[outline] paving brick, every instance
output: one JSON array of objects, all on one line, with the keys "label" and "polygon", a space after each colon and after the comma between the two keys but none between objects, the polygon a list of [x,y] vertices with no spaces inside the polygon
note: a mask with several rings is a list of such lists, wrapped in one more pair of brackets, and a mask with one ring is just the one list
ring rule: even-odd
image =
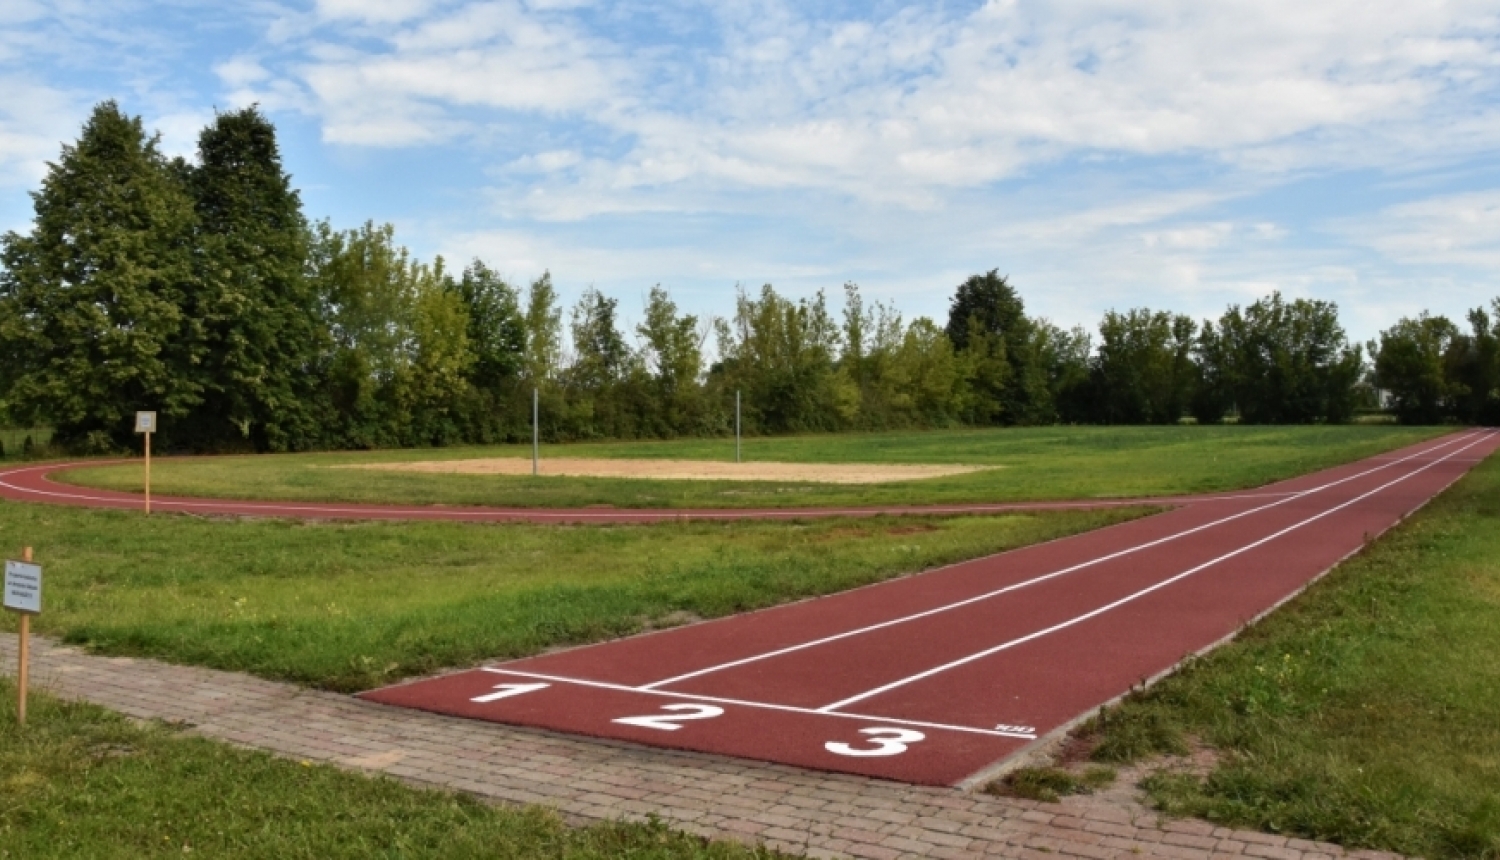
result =
[{"label": "paving brick", "polygon": [[1168,832],[1162,839],[1162,844],[1181,846],[1206,850],[1217,850],[1219,840],[1209,836],[1178,831],[1176,832]]},{"label": "paving brick", "polygon": [[1294,849],[1265,845],[1252,844],[1247,846],[1243,853],[1247,857],[1267,858],[1267,860],[1302,860],[1302,852]]}]

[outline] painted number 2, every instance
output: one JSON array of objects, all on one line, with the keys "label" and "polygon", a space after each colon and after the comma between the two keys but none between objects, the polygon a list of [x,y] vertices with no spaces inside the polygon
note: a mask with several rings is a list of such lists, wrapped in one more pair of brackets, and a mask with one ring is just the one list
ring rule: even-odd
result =
[{"label": "painted number 2", "polygon": [[825,744],[825,749],[838,755],[855,757],[877,757],[898,755],[908,750],[908,745],[925,739],[925,735],[921,732],[907,729],[891,728],[861,728],[860,733],[869,736],[868,742],[875,746],[868,748],[856,748],[843,742],[829,742]]},{"label": "painted number 2", "polygon": [[724,713],[723,709],[715,706],[695,704],[681,703],[662,706],[662,710],[676,712],[670,715],[641,716],[620,718],[611,721],[615,723],[668,731],[674,731],[683,727],[679,724],[684,721],[706,719],[717,717]]}]

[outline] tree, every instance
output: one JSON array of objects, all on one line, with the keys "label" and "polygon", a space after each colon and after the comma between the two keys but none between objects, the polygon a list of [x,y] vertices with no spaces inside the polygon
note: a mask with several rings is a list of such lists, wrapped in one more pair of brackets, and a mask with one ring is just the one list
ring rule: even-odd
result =
[{"label": "tree", "polygon": [[990,396],[997,400],[992,408],[971,401],[969,415],[989,414],[992,421],[1005,424],[1045,424],[1056,420],[1056,408],[1049,383],[1049,338],[1025,315],[1024,305],[1018,293],[997,270],[972,276],[957,288],[951,301],[946,333],[959,352],[978,351],[969,362],[972,369],[987,368],[995,355],[1004,355],[1009,365],[1002,387],[993,386],[1001,378],[988,369],[981,374],[987,381],[971,389],[971,397]]},{"label": "tree", "polygon": [[886,374],[891,380],[891,400],[898,413],[908,421],[931,425],[943,425],[956,418],[959,405],[958,388],[961,381],[960,370],[951,342],[944,331],[929,318],[919,317],[907,326],[897,349],[893,351]]},{"label": "tree", "polygon": [[1234,395],[1228,376],[1230,362],[1225,351],[1224,340],[1213,322],[1206,319],[1202,325],[1193,352],[1196,371],[1196,380],[1189,409],[1199,425],[1220,424],[1233,405]]},{"label": "tree", "polygon": [[1380,334],[1375,351],[1375,369],[1377,384],[1390,395],[1393,410],[1403,424],[1439,424],[1453,412],[1454,387],[1447,373],[1446,357],[1459,335],[1457,327],[1445,317],[1423,313],[1415,319],[1404,318]]},{"label": "tree", "polygon": [[54,425],[54,439],[65,445],[102,449],[133,444],[131,412],[156,409],[163,420],[159,441],[171,445],[175,431],[173,419],[188,415],[202,399],[203,332],[182,310],[187,297],[194,289],[192,255],[194,213],[191,197],[158,151],[158,137],[147,137],[139,118],[127,117],[112,100],[97,105],[75,145],[66,146],[33,196],[35,219],[30,235],[6,234],[0,241],[0,362],[4,392],[16,420]]},{"label": "tree", "polygon": [[457,286],[459,296],[465,308],[468,322],[467,339],[474,356],[469,379],[475,388],[499,396],[508,390],[522,371],[526,344],[526,326],[521,314],[518,292],[479,259],[474,259],[463,272]]},{"label": "tree", "polygon": [[1471,332],[1455,336],[1445,356],[1445,371],[1453,391],[1455,415],[1459,420],[1470,423],[1495,425],[1500,422],[1500,298],[1494,302],[1494,317],[1482,307],[1471,310],[1468,316]]},{"label": "tree", "polygon": [[981,275],[973,275],[957,288],[951,300],[946,333],[956,349],[961,351],[969,348],[971,332],[975,329],[970,325],[970,319],[977,320],[978,330],[990,335],[1012,340],[1027,327],[1024,305],[1019,295],[1003,276],[998,276],[998,268]]},{"label": "tree", "polygon": [[1099,326],[1101,341],[1094,365],[1096,400],[1099,420],[1105,423],[1132,424],[1174,424],[1183,416],[1191,401],[1196,373],[1191,357],[1198,328],[1190,317],[1136,308],[1124,314],[1108,311]]},{"label": "tree", "polygon": [[527,379],[535,386],[552,381],[560,370],[561,360],[561,311],[557,304],[557,293],[551,281],[550,272],[545,272],[529,286],[523,319],[526,335],[524,366]]},{"label": "tree", "polygon": [[650,377],[656,412],[658,434],[696,433],[709,431],[700,382],[703,369],[702,337],[697,316],[681,315],[665,289],[658,285],[649,292],[643,322],[635,328],[643,343],[642,354]]},{"label": "tree", "polygon": [[648,411],[637,389],[642,381],[639,362],[618,328],[617,301],[591,287],[586,289],[572,310],[571,319],[574,359],[565,375],[569,400],[568,417],[575,433],[586,436],[639,436],[642,412]]},{"label": "tree", "polygon": [[1334,303],[1302,299],[1286,302],[1278,292],[1243,309],[1231,305],[1212,334],[1213,351],[1200,349],[1200,359],[1213,358],[1220,366],[1204,369],[1204,375],[1216,377],[1238,407],[1241,422],[1259,424],[1342,422],[1351,418],[1363,362],[1361,349],[1348,343]]},{"label": "tree", "polygon": [[395,429],[402,444],[442,445],[458,439],[457,409],[468,390],[468,375],[475,358],[467,334],[470,323],[460,290],[447,274],[442,257],[437,257],[431,265],[416,264],[407,269],[408,280],[401,286],[408,295],[409,316],[400,322],[406,336],[397,354],[396,374],[391,386],[392,409],[387,412],[387,424]]},{"label": "tree", "polygon": [[853,419],[858,411],[858,391],[836,373],[834,362],[840,346],[839,329],[828,312],[824,293],[794,302],[777,294],[772,285],[764,285],[757,300],[741,288],[736,295],[736,310],[733,319],[716,321],[721,359],[716,380],[719,389],[731,395],[736,390],[744,390],[746,427],[759,432],[787,432],[836,429]]},{"label": "tree", "polygon": [[199,135],[199,164],[186,170],[198,218],[196,287],[189,295],[185,311],[201,328],[203,362],[194,368],[204,397],[183,431],[197,447],[214,449],[247,444],[261,450],[303,449],[316,443],[320,428],[315,406],[317,385],[332,342],[317,312],[315,288],[305,274],[309,237],[299,197],[282,168],[274,126],[254,107],[234,112],[221,114]]},{"label": "tree", "polygon": [[331,422],[332,441],[341,446],[362,447],[408,443],[406,418],[398,412],[397,399],[411,395],[403,391],[416,347],[418,283],[430,275],[395,240],[393,226],[367,222],[358,229],[341,232],[322,222],[313,230],[309,266],[334,346],[327,379],[328,393],[335,415]]}]

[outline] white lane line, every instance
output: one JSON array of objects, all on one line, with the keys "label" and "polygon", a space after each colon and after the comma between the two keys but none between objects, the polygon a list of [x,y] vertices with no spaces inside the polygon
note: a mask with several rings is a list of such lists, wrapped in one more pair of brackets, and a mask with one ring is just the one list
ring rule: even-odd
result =
[{"label": "white lane line", "polygon": [[1256,548],[1309,524],[1366,499],[1437,465],[1483,440],[1477,439],[1469,445],[1352,499],[1188,570],[1091,611],[1068,620],[976,653],[898,680],[819,708],[820,712],[829,713],[846,706],[936,675],[1089,620],[1191,576],[1203,570]]},{"label": "white lane line", "polygon": [[1348,477],[1322,485],[1270,503],[1173,534],[1033,578],[958,601],[919,612],[770,651],[757,654],[645,684],[641,689],[653,689],[760,661],[773,658],[933,616],[984,601],[1158,546],[1286,503],[1349,481],[1380,471],[1462,441],[1470,436],[1465,436]]},{"label": "white lane line", "polygon": [[830,713],[815,709],[687,693],[676,693],[574,678],[484,666],[481,671],[492,673],[622,692],[645,694],[662,698],[683,699],[823,717],[834,717],[876,723],[886,723],[1024,740],[1035,740],[1035,733],[983,729],[974,727],[843,712]]}]

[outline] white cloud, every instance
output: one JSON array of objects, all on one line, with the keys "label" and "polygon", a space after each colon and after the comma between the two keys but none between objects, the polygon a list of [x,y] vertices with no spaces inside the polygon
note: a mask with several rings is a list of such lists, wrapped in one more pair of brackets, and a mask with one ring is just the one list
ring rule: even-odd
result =
[{"label": "white cloud", "polygon": [[1493,271],[1500,267],[1500,188],[1483,191],[1437,196],[1389,207],[1373,215],[1345,222],[1343,229],[1355,240],[1365,243],[1389,259],[1399,263],[1441,267],[1466,266]]},{"label": "white cloud", "polygon": [[[983,188],[1066,158],[1097,154],[1194,157],[1276,176],[1315,166],[1404,164],[1458,144],[1476,152],[1500,143],[1500,112],[1494,111],[1496,18],[1489,4],[1337,0],[1316,4],[1286,0],[1211,5],[1191,1],[992,2],[968,12],[913,8],[872,20],[819,20],[800,6],[778,2],[725,3],[695,13],[703,27],[698,38],[640,43],[597,22],[628,19],[639,10],[612,6],[578,15],[575,3],[496,2],[443,5],[408,0],[374,3],[322,0],[318,33],[274,69],[282,81],[306,91],[330,141],[370,146],[424,146],[465,136],[492,142],[491,128],[528,156],[524,117],[532,117],[585,152],[608,139],[608,152],[588,155],[588,170],[552,171],[543,195],[531,195],[537,217],[557,218],[669,206],[673,197],[733,210],[732,195],[748,190],[809,189],[908,209],[942,208],[954,189]],[[556,139],[535,150],[558,150]]]},{"label": "white cloud", "polygon": [[434,4],[428,0],[316,0],[316,12],[322,17],[335,20],[355,20],[370,23],[383,24],[400,23],[422,15],[431,9]]},{"label": "white cloud", "polygon": [[80,115],[86,108],[76,95],[43,84],[27,77],[0,74],[0,90],[8,94],[0,106],[0,187],[8,190],[35,187],[46,171],[46,162],[58,158],[63,143],[76,139]]}]

